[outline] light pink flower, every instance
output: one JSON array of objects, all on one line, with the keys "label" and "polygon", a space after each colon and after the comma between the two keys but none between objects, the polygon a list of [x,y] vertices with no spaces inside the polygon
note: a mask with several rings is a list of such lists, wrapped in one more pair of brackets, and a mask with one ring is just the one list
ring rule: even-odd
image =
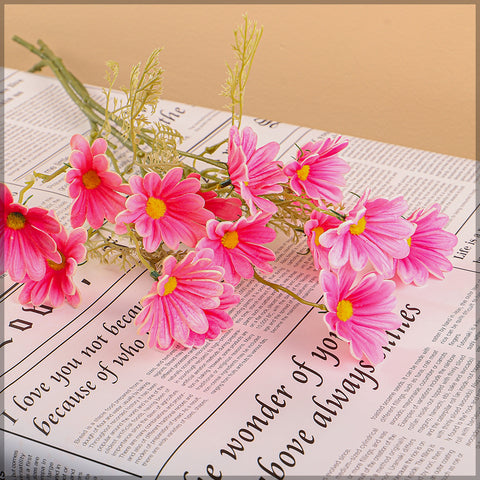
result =
[{"label": "light pink flower", "polygon": [[[213,253],[207,249],[197,252],[190,252],[180,263],[171,255],[164,260],[162,275],[154,284],[149,293],[142,300],[143,309],[135,320],[135,324],[139,327],[138,334],[149,333],[148,346],[163,350],[169,349],[175,341],[184,346],[192,346],[196,339],[191,336],[192,332],[197,335],[208,337],[210,329],[212,333],[230,322],[224,318],[219,322],[213,311],[226,309],[238,301],[231,288],[222,283],[223,269],[212,262]],[[215,323],[210,325],[211,320]]]},{"label": "light pink flower", "polygon": [[199,241],[197,248],[209,248],[213,250],[215,263],[225,268],[225,280],[229,283],[236,285],[240,282],[241,278],[251,278],[255,274],[252,264],[264,272],[271,273],[273,269],[268,262],[275,260],[275,255],[270,249],[262,245],[275,239],[275,230],[266,226],[271,215],[259,212],[255,215],[247,218],[243,217],[235,222],[219,222],[211,219],[207,224],[207,235]]},{"label": "light pink flower", "polygon": [[134,224],[137,232],[143,239],[144,248],[149,252],[155,251],[162,241],[170,248],[174,250],[178,248],[180,241],[190,247],[194,247],[199,239],[205,234],[205,225],[208,219],[213,218],[213,214],[204,208],[205,203],[202,197],[196,194],[201,186],[197,178],[189,178],[182,180],[182,167],[172,168],[162,179],[156,172],[149,172],[143,178],[136,175],[131,176],[129,181],[134,194],[126,200],[126,210],[118,214],[116,221],[116,233],[123,233],[127,231],[125,224]]},{"label": "light pink flower", "polygon": [[206,339],[216,339],[221,332],[230,328],[233,326],[233,321],[230,315],[225,311],[236,305],[240,300],[240,296],[234,293],[234,288],[230,283],[222,283],[225,291],[219,296],[220,304],[218,308],[210,309],[205,309],[205,314],[209,324],[209,328],[207,332],[202,334],[191,331],[188,339],[187,344],[197,347],[202,346],[205,342]]},{"label": "light pink flower", "polygon": [[339,136],[334,140],[328,138],[324,141],[315,143],[309,142],[302,147],[297,154],[297,160],[288,164],[284,167],[284,171],[290,179],[290,185],[292,189],[297,195],[301,195],[303,191],[312,199],[323,200],[334,203],[339,203],[342,198],[342,193],[339,186],[345,186],[345,181],[343,175],[350,170],[349,165],[342,159],[337,154],[348,145],[348,141],[344,140]]},{"label": "light pink flower", "polygon": [[389,280],[385,280],[375,272],[371,272],[361,278],[357,284],[353,286],[357,273],[347,266],[339,270],[338,274],[325,270],[320,271],[320,284],[325,294],[325,303],[329,311],[325,316],[325,320],[329,327],[342,338],[350,343],[352,354],[359,359],[364,355],[374,364],[381,362],[384,357],[381,347],[388,343],[386,331],[399,328],[401,324],[401,318],[392,312],[395,306],[395,298],[393,294],[395,287],[395,283]]},{"label": "light pink flower", "polygon": [[337,217],[314,210],[313,210],[308,221],[304,224],[304,231],[307,236],[307,242],[313,257],[314,265],[316,269],[329,269],[328,255],[329,249],[328,249],[320,244],[320,237],[326,230],[337,228],[341,222]]},{"label": "light pink flower", "polygon": [[439,212],[441,208],[439,204],[434,204],[428,209],[419,209],[406,219],[416,226],[415,231],[408,240],[410,247],[410,251],[407,257],[400,259],[396,261],[396,271],[401,280],[407,284],[413,283],[419,286],[425,284],[430,274],[438,278],[444,278],[443,272],[447,272],[452,270],[452,264],[446,257],[451,254],[458,241],[457,237],[453,234],[443,230],[448,221],[448,216]]},{"label": "light pink flower", "polygon": [[86,254],[86,250],[84,244],[87,239],[87,233],[85,229],[81,228],[77,228],[67,235],[66,229],[62,226],[61,231],[57,234],[52,235],[57,245],[58,251],[61,256],[61,262],[46,261],[46,273],[42,280],[36,281],[29,279],[28,277],[24,279],[25,284],[19,296],[20,303],[24,304],[31,303],[34,305],[40,305],[44,304],[49,305],[55,308],[61,306],[65,299],[74,307],[78,306],[80,299],[79,291],[72,279],[78,264],[84,261]]},{"label": "light pink flower", "polygon": [[61,258],[55,243],[51,235],[60,231],[60,225],[56,219],[50,217],[46,209],[38,207],[28,208],[17,203],[13,203],[13,197],[7,186],[0,182],[0,201],[2,213],[0,228],[0,244],[3,250],[0,255],[1,273],[7,271],[14,282],[22,282],[26,275],[35,280],[41,280],[46,273],[45,260],[60,262]]},{"label": "light pink flower", "polygon": [[71,224],[74,228],[82,226],[86,220],[93,229],[101,228],[105,218],[110,222],[114,223],[116,215],[125,208],[125,197],[119,193],[131,194],[129,186],[121,183],[121,178],[117,173],[108,171],[109,162],[105,154],[108,145],[103,138],[99,138],[94,141],[91,147],[86,139],[80,135],[76,134],[71,139],[70,143],[72,150],[69,161],[73,168],[69,169],[66,175],[66,182],[70,184],[69,189],[69,194],[74,200],[71,211]]},{"label": "light pink flower", "polygon": [[393,259],[405,258],[409,252],[407,240],[413,233],[415,226],[400,216],[407,210],[407,204],[401,196],[391,200],[381,198],[368,201],[369,191],[367,190],[355,206],[348,214],[345,221],[335,229],[331,229],[320,236],[320,244],[330,249],[328,259],[332,268],[337,269],[349,263],[354,270],[359,271],[363,269],[369,260],[377,271],[389,278],[394,275]]},{"label": "light pink flower", "polygon": [[[238,219],[242,214],[242,202],[239,198],[233,197],[226,198],[218,197],[216,192],[212,190],[206,191],[199,189],[196,193],[204,199],[205,203],[205,209],[210,211],[217,217],[223,220],[229,220],[233,221]],[[190,173],[187,178],[197,178],[199,181],[201,177],[198,173]]]},{"label": "light pink flower", "polygon": [[279,184],[287,182],[287,178],[283,172],[281,162],[273,160],[279,151],[279,143],[271,142],[256,150],[257,136],[249,126],[240,134],[236,126],[230,128],[228,152],[228,168],[230,179],[236,191],[246,202],[252,214],[257,213],[257,208],[265,212],[274,213],[278,210],[276,205],[269,200],[261,197],[263,195],[283,192],[283,187]]}]

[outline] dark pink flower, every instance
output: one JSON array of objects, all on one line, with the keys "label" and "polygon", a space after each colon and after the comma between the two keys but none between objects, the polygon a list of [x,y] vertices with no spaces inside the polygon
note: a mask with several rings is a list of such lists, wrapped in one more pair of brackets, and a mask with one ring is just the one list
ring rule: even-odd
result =
[{"label": "dark pink flower", "polygon": [[234,293],[234,288],[231,284],[223,282],[224,292],[219,296],[220,304],[217,308],[209,309],[204,309],[209,325],[207,332],[202,334],[191,331],[188,340],[186,344],[198,347],[203,345],[207,339],[209,340],[216,339],[222,331],[229,329],[233,326],[233,321],[230,315],[225,311],[236,305],[240,300],[240,296]]},{"label": "dark pink flower", "polygon": [[329,311],[325,316],[325,320],[328,325],[337,335],[350,343],[352,354],[359,359],[364,355],[374,364],[381,362],[384,358],[382,347],[388,343],[386,331],[397,329],[402,324],[399,316],[392,312],[396,303],[394,295],[395,283],[389,280],[385,280],[375,272],[371,272],[361,278],[359,282],[355,285],[356,272],[347,266],[339,270],[338,274],[325,270],[320,271],[320,284],[325,294],[325,303]]},{"label": "dark pink flower", "polygon": [[222,283],[223,269],[212,262],[213,253],[206,249],[196,252],[190,252],[184,259],[179,262],[171,255],[164,260],[162,275],[153,285],[149,293],[142,300],[143,309],[135,319],[135,324],[139,326],[138,334],[149,333],[148,346],[167,351],[175,341],[182,345],[187,347],[201,343],[201,338],[209,337],[214,338],[218,333],[218,329],[228,328],[231,324],[222,314],[216,315],[215,310],[221,311],[236,303],[239,299],[233,293],[233,289]]},{"label": "dark pink flower", "polygon": [[236,126],[230,128],[228,152],[228,168],[230,179],[236,191],[246,202],[252,214],[257,213],[257,208],[265,212],[274,213],[278,210],[276,205],[268,199],[262,198],[262,195],[283,192],[283,187],[279,184],[287,182],[287,178],[283,172],[281,162],[273,160],[279,151],[279,143],[271,142],[256,150],[257,136],[249,126],[240,134]]},{"label": "dark pink flower", "polygon": [[[233,197],[226,198],[218,197],[216,192],[212,190],[206,191],[199,189],[196,193],[202,197],[205,202],[205,209],[210,211],[217,217],[223,220],[229,220],[233,221],[238,219],[242,214],[242,202],[239,198]],[[196,173],[190,173],[187,178],[193,177],[200,180],[201,176]]]},{"label": "dark pink flower", "polygon": [[452,264],[446,257],[451,254],[458,240],[455,235],[442,229],[448,222],[448,216],[439,212],[441,208],[439,204],[434,204],[428,209],[419,209],[406,219],[416,226],[415,231],[407,241],[410,246],[409,255],[396,261],[396,271],[401,280],[407,284],[413,283],[419,286],[425,284],[430,274],[438,278],[444,278],[444,273],[452,270]]},{"label": "dark pink flower", "polygon": [[377,272],[391,278],[394,274],[394,267],[393,260],[406,257],[410,251],[407,240],[413,233],[415,227],[401,216],[407,211],[407,204],[401,196],[391,200],[381,198],[368,201],[369,191],[366,191],[354,207],[348,214],[345,221],[340,224],[336,229],[331,229],[320,236],[320,244],[330,249],[328,257],[330,265],[334,270],[349,264],[356,271],[362,270],[370,260]]},{"label": "dark pink flower", "polygon": [[194,247],[199,239],[204,236],[206,221],[214,217],[212,213],[204,208],[205,203],[202,197],[196,193],[200,187],[200,181],[195,178],[182,179],[183,170],[179,166],[168,171],[163,180],[156,172],[149,172],[143,178],[136,175],[131,176],[129,180],[133,193],[126,201],[126,210],[118,214],[116,221],[116,233],[123,233],[127,231],[125,224],[135,224],[136,231],[143,239],[144,248],[149,252],[155,251],[162,241],[170,248],[174,250],[178,248],[180,241],[190,247]]},{"label": "dark pink flower", "polygon": [[38,207],[28,208],[17,203],[13,203],[13,196],[6,185],[0,183],[0,201],[2,212],[2,221],[0,225],[0,244],[3,248],[0,258],[1,266],[1,273],[7,271],[14,282],[22,282],[27,274],[30,279],[40,280],[44,277],[46,270],[46,260],[61,262],[61,256],[57,251],[57,247],[52,235],[59,232],[61,227],[57,220],[51,217],[46,209]]},{"label": "dark pink flower", "polygon": [[275,230],[266,226],[271,215],[259,212],[255,215],[247,218],[243,217],[235,222],[219,222],[211,219],[207,224],[207,235],[199,241],[197,248],[209,248],[213,250],[215,263],[225,268],[225,280],[229,283],[236,285],[240,282],[241,278],[251,278],[254,274],[253,265],[263,271],[268,273],[272,272],[272,267],[268,262],[275,260],[275,255],[270,249],[262,245],[272,241],[276,238]]},{"label": "dark pink flower", "polygon": [[290,179],[290,185],[292,189],[298,196],[305,192],[311,199],[323,200],[334,203],[339,203],[342,198],[342,193],[339,186],[345,186],[345,181],[343,175],[350,170],[349,165],[342,159],[337,154],[348,145],[348,141],[344,140],[339,136],[334,140],[328,138],[324,141],[315,143],[310,142],[303,146],[297,154],[297,160],[288,164],[284,167],[284,171]]},{"label": "dark pink flower", "polygon": [[307,240],[310,251],[313,256],[314,265],[316,269],[329,269],[328,255],[329,249],[320,244],[320,236],[326,231],[333,228],[337,228],[341,222],[337,217],[314,210],[313,210],[308,221],[304,224],[304,231],[307,236]]},{"label": "dark pink flower", "polygon": [[87,239],[87,233],[85,229],[81,228],[77,228],[67,235],[66,229],[62,226],[61,231],[57,234],[53,234],[52,236],[56,243],[61,258],[61,262],[46,261],[46,273],[42,280],[36,281],[32,280],[28,277],[24,280],[25,284],[19,296],[20,303],[24,304],[31,303],[35,305],[47,304],[55,308],[61,306],[65,299],[74,307],[78,306],[80,299],[79,291],[73,281],[73,276],[78,264],[84,261],[86,254],[86,250],[84,244]]},{"label": "dark pink flower", "polygon": [[125,197],[119,193],[130,194],[130,186],[121,183],[121,178],[117,173],[108,171],[109,162],[105,154],[108,145],[103,138],[96,139],[90,148],[88,141],[80,135],[76,134],[72,138],[70,142],[72,150],[69,161],[73,168],[67,171],[66,180],[70,185],[69,194],[74,200],[71,211],[71,224],[74,228],[82,226],[86,219],[93,229],[99,229],[103,224],[105,217],[109,222],[114,223],[116,215],[124,209]]}]

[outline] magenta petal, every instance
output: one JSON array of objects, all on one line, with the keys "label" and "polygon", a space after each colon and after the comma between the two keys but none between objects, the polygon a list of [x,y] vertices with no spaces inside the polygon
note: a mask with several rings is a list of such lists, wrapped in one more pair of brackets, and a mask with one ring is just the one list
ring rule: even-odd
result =
[{"label": "magenta petal", "polygon": [[79,306],[80,302],[80,295],[78,289],[76,289],[74,294],[72,295],[67,295],[65,296],[67,301],[71,306],[75,308]]},{"label": "magenta petal", "polygon": [[[98,175],[99,174],[104,174],[104,171],[108,170],[109,162],[106,156],[102,154],[103,155],[97,155],[93,158],[92,165],[92,169],[96,171]],[[115,175],[119,175],[112,172],[108,172]],[[121,179],[120,175],[118,178]]]},{"label": "magenta petal", "polygon": [[329,311],[325,317],[327,324],[342,338],[350,342],[353,355],[360,359],[364,355],[372,362],[377,363],[383,359],[382,346],[386,344],[386,330],[399,328],[401,322],[400,317],[393,312],[395,305],[395,298],[393,294],[396,285],[390,281],[385,281],[377,272],[372,272],[361,277],[358,283],[354,284],[355,273],[351,268],[341,269],[338,273],[321,271],[320,276],[320,282],[326,297],[326,304]]},{"label": "magenta petal", "polygon": [[40,305],[44,303],[49,293],[51,287],[52,279],[51,277],[48,277],[43,280],[37,281],[33,287],[31,293],[31,300],[33,305]]},{"label": "magenta petal", "polygon": [[58,233],[61,228],[59,223],[57,219],[48,215],[48,211],[42,208],[37,207],[33,207],[28,210],[28,212],[26,216],[29,224],[43,231],[50,233]]},{"label": "magenta petal", "polygon": [[74,199],[75,198],[80,195],[80,194],[82,190],[81,181],[75,180],[70,184],[68,191],[69,191],[69,193],[70,197]]},{"label": "magenta petal", "polygon": [[88,142],[82,135],[76,134],[70,139],[70,145],[73,151],[78,150],[84,155],[87,167],[89,169],[91,165],[92,157],[90,147]]},{"label": "magenta petal", "polygon": [[85,156],[83,152],[76,150],[74,150],[70,155],[69,159],[69,163],[72,165],[73,169],[68,170],[66,175],[66,179],[67,183],[70,183],[74,177],[78,177],[83,170],[88,170],[91,166],[87,161]]},{"label": "magenta petal", "polygon": [[173,304],[171,299],[167,297],[164,297],[162,302],[168,322],[170,333],[174,340],[178,342],[183,345],[187,342],[188,336],[189,331],[187,326],[182,312],[177,310]]},{"label": "magenta petal", "polygon": [[106,152],[108,146],[106,140],[102,138],[97,138],[93,143],[91,146],[91,150],[92,154],[94,157],[98,155],[103,154]]},{"label": "magenta petal", "polygon": [[[23,255],[23,251],[26,249],[22,237],[18,234],[16,234],[11,237],[9,248],[7,249],[5,254],[6,258],[6,269],[13,281],[22,283],[26,273],[26,264]],[[43,265],[43,270],[37,270],[32,277],[33,280],[40,280],[43,276],[45,272],[45,268]],[[40,262],[39,269],[42,263]]]}]

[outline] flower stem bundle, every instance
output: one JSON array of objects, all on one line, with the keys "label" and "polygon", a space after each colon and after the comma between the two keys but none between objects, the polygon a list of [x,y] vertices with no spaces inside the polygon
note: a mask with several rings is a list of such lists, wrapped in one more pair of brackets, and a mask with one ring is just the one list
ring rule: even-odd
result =
[{"label": "flower stem bundle", "polygon": [[[355,206],[347,210],[343,202],[344,177],[350,168],[342,156],[349,142],[340,136],[298,146],[295,158],[285,165],[278,159],[279,143],[272,141],[259,146],[257,134],[251,127],[241,128],[246,84],[263,30],[246,18],[235,34],[234,52],[238,62],[228,69],[223,93],[230,101],[232,123],[226,139],[209,146],[199,155],[181,149],[182,134],[154,118],[162,88],[163,70],[159,62],[160,50],[155,50],[145,63],[132,67],[129,85],[116,92],[119,65],[109,61],[104,105],[99,104],[47,45],[39,40],[37,47],[16,36],[14,40],[40,57],[32,72],[48,66],[91,125],[90,138],[75,134],[70,141],[71,152],[68,162],[49,175],[36,172],[15,201],[8,187],[1,183],[5,259],[3,268],[15,282],[24,283],[19,298],[23,304],[61,306],[65,301],[73,306],[80,305],[80,292],[72,279],[77,266],[86,260],[116,263],[125,268],[138,262],[149,271],[154,283],[142,299],[143,310],[135,319],[140,334],[149,333],[149,346],[164,351],[174,346],[199,347],[235,325],[228,311],[241,301],[235,289],[240,282],[255,281],[325,314],[326,326],[350,344],[352,355],[377,363],[383,359],[382,347],[387,344],[386,331],[400,327],[400,318],[395,313],[395,281],[422,286],[430,276],[441,278],[453,267],[448,259],[458,239],[444,229],[448,220],[438,204],[408,213],[409,207],[402,196],[391,199],[371,197],[370,188],[358,196]],[[325,297],[322,304],[303,299],[293,291],[264,277],[274,271],[275,252],[269,246],[281,231],[294,243],[305,241]],[[72,201],[69,233],[53,212],[27,204],[33,200],[24,196],[37,180],[47,182],[64,175]],[[227,161],[215,156],[223,144],[227,144]],[[118,152],[129,150],[126,161]]]}]

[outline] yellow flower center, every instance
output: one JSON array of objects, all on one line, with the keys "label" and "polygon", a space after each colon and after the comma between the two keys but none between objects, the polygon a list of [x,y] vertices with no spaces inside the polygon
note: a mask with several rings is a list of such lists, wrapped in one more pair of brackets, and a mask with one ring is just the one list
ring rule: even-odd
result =
[{"label": "yellow flower center", "polygon": [[366,227],[366,221],[364,217],[362,217],[358,222],[357,224],[352,224],[350,227],[350,233],[352,233],[354,235],[359,235],[363,233]]},{"label": "yellow flower center", "polygon": [[247,181],[243,183],[245,184],[243,185],[248,186],[249,184],[249,182]]},{"label": "yellow flower center", "polygon": [[150,217],[154,219],[158,219],[164,216],[167,210],[165,202],[160,199],[154,197],[150,197],[146,204],[146,212]]},{"label": "yellow flower center", "polygon": [[172,276],[172,277],[169,278],[164,287],[164,291],[163,296],[169,295],[170,294],[175,290],[177,286],[177,282],[176,278]]},{"label": "yellow flower center", "polygon": [[19,212],[12,212],[8,214],[6,222],[8,227],[14,230],[19,230],[24,228],[26,221],[24,215]]},{"label": "yellow flower center", "polygon": [[227,231],[221,240],[222,245],[229,249],[231,249],[235,248],[238,244],[239,243],[238,234],[236,231]]},{"label": "yellow flower center", "polygon": [[297,171],[297,175],[300,180],[305,181],[309,175],[310,167],[309,165],[304,165]]},{"label": "yellow flower center", "polygon": [[350,319],[353,315],[353,307],[351,302],[347,300],[342,300],[338,303],[337,308],[337,316],[340,320],[345,322],[346,321]]},{"label": "yellow flower center", "polygon": [[320,245],[319,238],[324,232],[325,230],[320,226],[318,226],[313,229],[313,231],[315,236],[314,238],[314,242],[316,246],[318,246]]},{"label": "yellow flower center", "polygon": [[49,267],[56,271],[60,271],[60,270],[64,269],[66,260],[64,255],[60,252],[59,252],[61,256],[61,263],[57,263],[52,261],[53,260],[47,260],[47,265],[48,263]]},{"label": "yellow flower center", "polygon": [[411,246],[411,238],[410,236],[407,240],[407,243],[410,248]]},{"label": "yellow flower center", "polygon": [[90,190],[90,189],[94,189],[100,185],[101,184],[101,180],[96,171],[92,170],[89,170],[89,171],[82,175],[82,181],[85,187]]}]

